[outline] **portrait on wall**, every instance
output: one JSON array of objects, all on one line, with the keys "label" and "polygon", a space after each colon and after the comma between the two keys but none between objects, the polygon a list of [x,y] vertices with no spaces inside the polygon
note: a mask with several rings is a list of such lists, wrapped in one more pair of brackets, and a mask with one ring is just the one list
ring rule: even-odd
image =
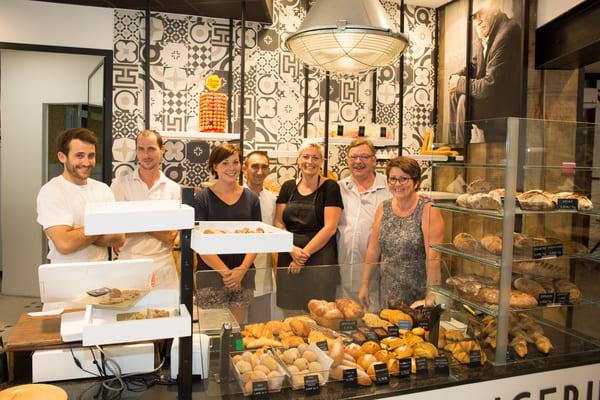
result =
[{"label": "portrait on wall", "polygon": [[[522,2],[517,0],[474,0],[470,17],[472,22],[472,33],[470,69],[465,65],[460,69],[452,71],[446,69],[448,76],[446,82],[440,80],[440,86],[447,96],[443,122],[448,125],[448,143],[463,144],[468,137],[472,143],[505,141],[506,125],[503,120],[487,121],[482,120],[497,119],[520,115],[522,57],[521,28]],[[467,120],[476,122],[465,124]]]}]

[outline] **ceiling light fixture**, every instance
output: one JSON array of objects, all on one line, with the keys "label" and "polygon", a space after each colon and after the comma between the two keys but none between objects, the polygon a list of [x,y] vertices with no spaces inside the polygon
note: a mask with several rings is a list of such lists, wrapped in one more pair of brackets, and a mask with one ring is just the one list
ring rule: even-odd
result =
[{"label": "ceiling light fixture", "polygon": [[408,45],[408,39],[403,33],[393,32],[385,11],[379,0],[318,0],[311,8],[297,31],[287,38],[286,43],[289,49],[304,63],[311,67],[334,73],[351,75],[364,73],[395,62]]}]

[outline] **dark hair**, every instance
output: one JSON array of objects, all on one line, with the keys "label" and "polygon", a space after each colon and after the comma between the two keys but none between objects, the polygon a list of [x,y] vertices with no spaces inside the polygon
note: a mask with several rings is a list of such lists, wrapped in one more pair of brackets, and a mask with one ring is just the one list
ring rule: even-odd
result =
[{"label": "dark hair", "polygon": [[362,145],[367,145],[370,149],[373,155],[375,155],[376,151],[374,146],[372,142],[370,140],[363,138],[359,138],[351,141],[347,149],[347,155],[351,149]]},{"label": "dark hair", "polygon": [[85,128],[72,128],[64,131],[59,134],[57,138],[57,150],[62,153],[68,156],[70,144],[71,141],[76,139],[89,144],[93,144],[95,146],[97,142],[96,135],[93,131]]},{"label": "dark hair", "polygon": [[136,146],[140,137],[148,136],[153,135],[155,136],[158,146],[162,149],[163,145],[163,139],[160,133],[155,130],[151,129],[147,129],[149,130],[144,130],[139,133],[136,138]]},{"label": "dark hair", "polygon": [[266,158],[268,164],[270,161],[268,154],[266,151],[259,150],[255,150],[246,155],[245,160],[245,165],[248,166],[248,161],[251,156],[255,155],[259,155]]},{"label": "dark hair", "polygon": [[218,178],[218,176],[214,168],[214,166],[218,164],[224,160],[237,153],[240,163],[242,162],[240,149],[237,146],[227,143],[219,145],[213,148],[210,154],[208,162],[208,167],[213,177]]},{"label": "dark hair", "polygon": [[389,176],[391,169],[395,167],[400,169],[411,177],[417,186],[421,181],[421,169],[417,161],[411,158],[400,156],[402,157],[397,157],[388,161],[386,165],[386,177],[390,178]]}]

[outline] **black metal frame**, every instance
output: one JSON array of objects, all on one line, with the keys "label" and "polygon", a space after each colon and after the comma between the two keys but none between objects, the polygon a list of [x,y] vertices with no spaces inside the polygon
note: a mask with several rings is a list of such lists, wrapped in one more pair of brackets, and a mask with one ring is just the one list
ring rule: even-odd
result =
[{"label": "black metal frame", "polygon": [[104,57],[104,72],[103,95],[103,122],[102,137],[103,141],[102,178],[103,182],[110,184],[112,177],[112,96],[113,86],[112,82],[113,68],[113,50],[85,48],[29,44],[6,42],[0,42],[0,50],[13,50],[43,52],[85,55],[92,55]]},{"label": "black metal frame", "polygon": [[[398,156],[402,156],[403,148],[403,125],[404,119],[403,115],[404,97],[404,54],[400,55],[399,72],[399,113],[398,146]],[[401,32],[404,32],[405,1],[401,0],[399,7],[400,7],[400,28]]]}]

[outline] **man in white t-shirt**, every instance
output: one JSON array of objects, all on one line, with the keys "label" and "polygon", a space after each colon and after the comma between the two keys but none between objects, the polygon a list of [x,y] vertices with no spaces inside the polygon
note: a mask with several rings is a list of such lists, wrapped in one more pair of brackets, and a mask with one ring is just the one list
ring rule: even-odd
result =
[{"label": "man in white t-shirt", "polygon": [[[137,135],[136,142],[136,154],[138,162],[138,166],[132,173],[115,178],[112,183],[111,188],[117,201],[173,200],[181,201],[181,190],[178,184],[165,176],[160,169],[162,157],[165,151],[161,135],[153,130],[144,130]],[[149,258],[154,259],[156,284],[159,287],[177,287],[177,276],[172,251],[173,244],[179,231],[163,231],[127,234],[125,244],[120,248],[119,259]]]},{"label": "man in white t-shirt", "polygon": [[[372,143],[366,139],[356,139],[349,144],[347,151],[347,157],[351,175],[343,179],[339,182],[344,208],[338,226],[337,244],[338,248],[338,263],[343,266],[341,270],[341,285],[338,292],[338,297],[356,297],[361,284],[361,277],[368,243],[374,219],[375,211],[379,203],[391,197],[387,187],[386,176],[375,172],[376,162],[375,149]],[[378,309],[379,277],[379,268],[371,280],[369,303],[374,309]]]},{"label": "man in white t-shirt", "polygon": [[[247,155],[243,168],[243,172],[246,179],[246,186],[251,190],[258,195],[260,204],[262,218],[262,222],[273,225],[276,205],[276,195],[264,187],[264,180],[270,173],[269,158],[266,152],[260,151],[253,151]],[[255,277],[255,285],[254,298],[249,309],[248,322],[263,322],[271,319],[271,297],[273,277],[271,253],[258,253],[254,263],[256,272]]]},{"label": "man in white t-shirt", "polygon": [[85,206],[89,202],[105,202],[114,201],[114,197],[109,187],[105,184],[90,178],[96,163],[96,137],[93,131],[83,128],[73,128],[63,132],[57,137],[58,159],[63,165],[63,173],[47,182],[40,190],[37,197],[37,221],[43,228],[48,240],[49,249],[48,258],[53,263],[97,261],[108,260],[108,248],[123,245],[124,235],[118,234],[85,236],[83,227]]}]

